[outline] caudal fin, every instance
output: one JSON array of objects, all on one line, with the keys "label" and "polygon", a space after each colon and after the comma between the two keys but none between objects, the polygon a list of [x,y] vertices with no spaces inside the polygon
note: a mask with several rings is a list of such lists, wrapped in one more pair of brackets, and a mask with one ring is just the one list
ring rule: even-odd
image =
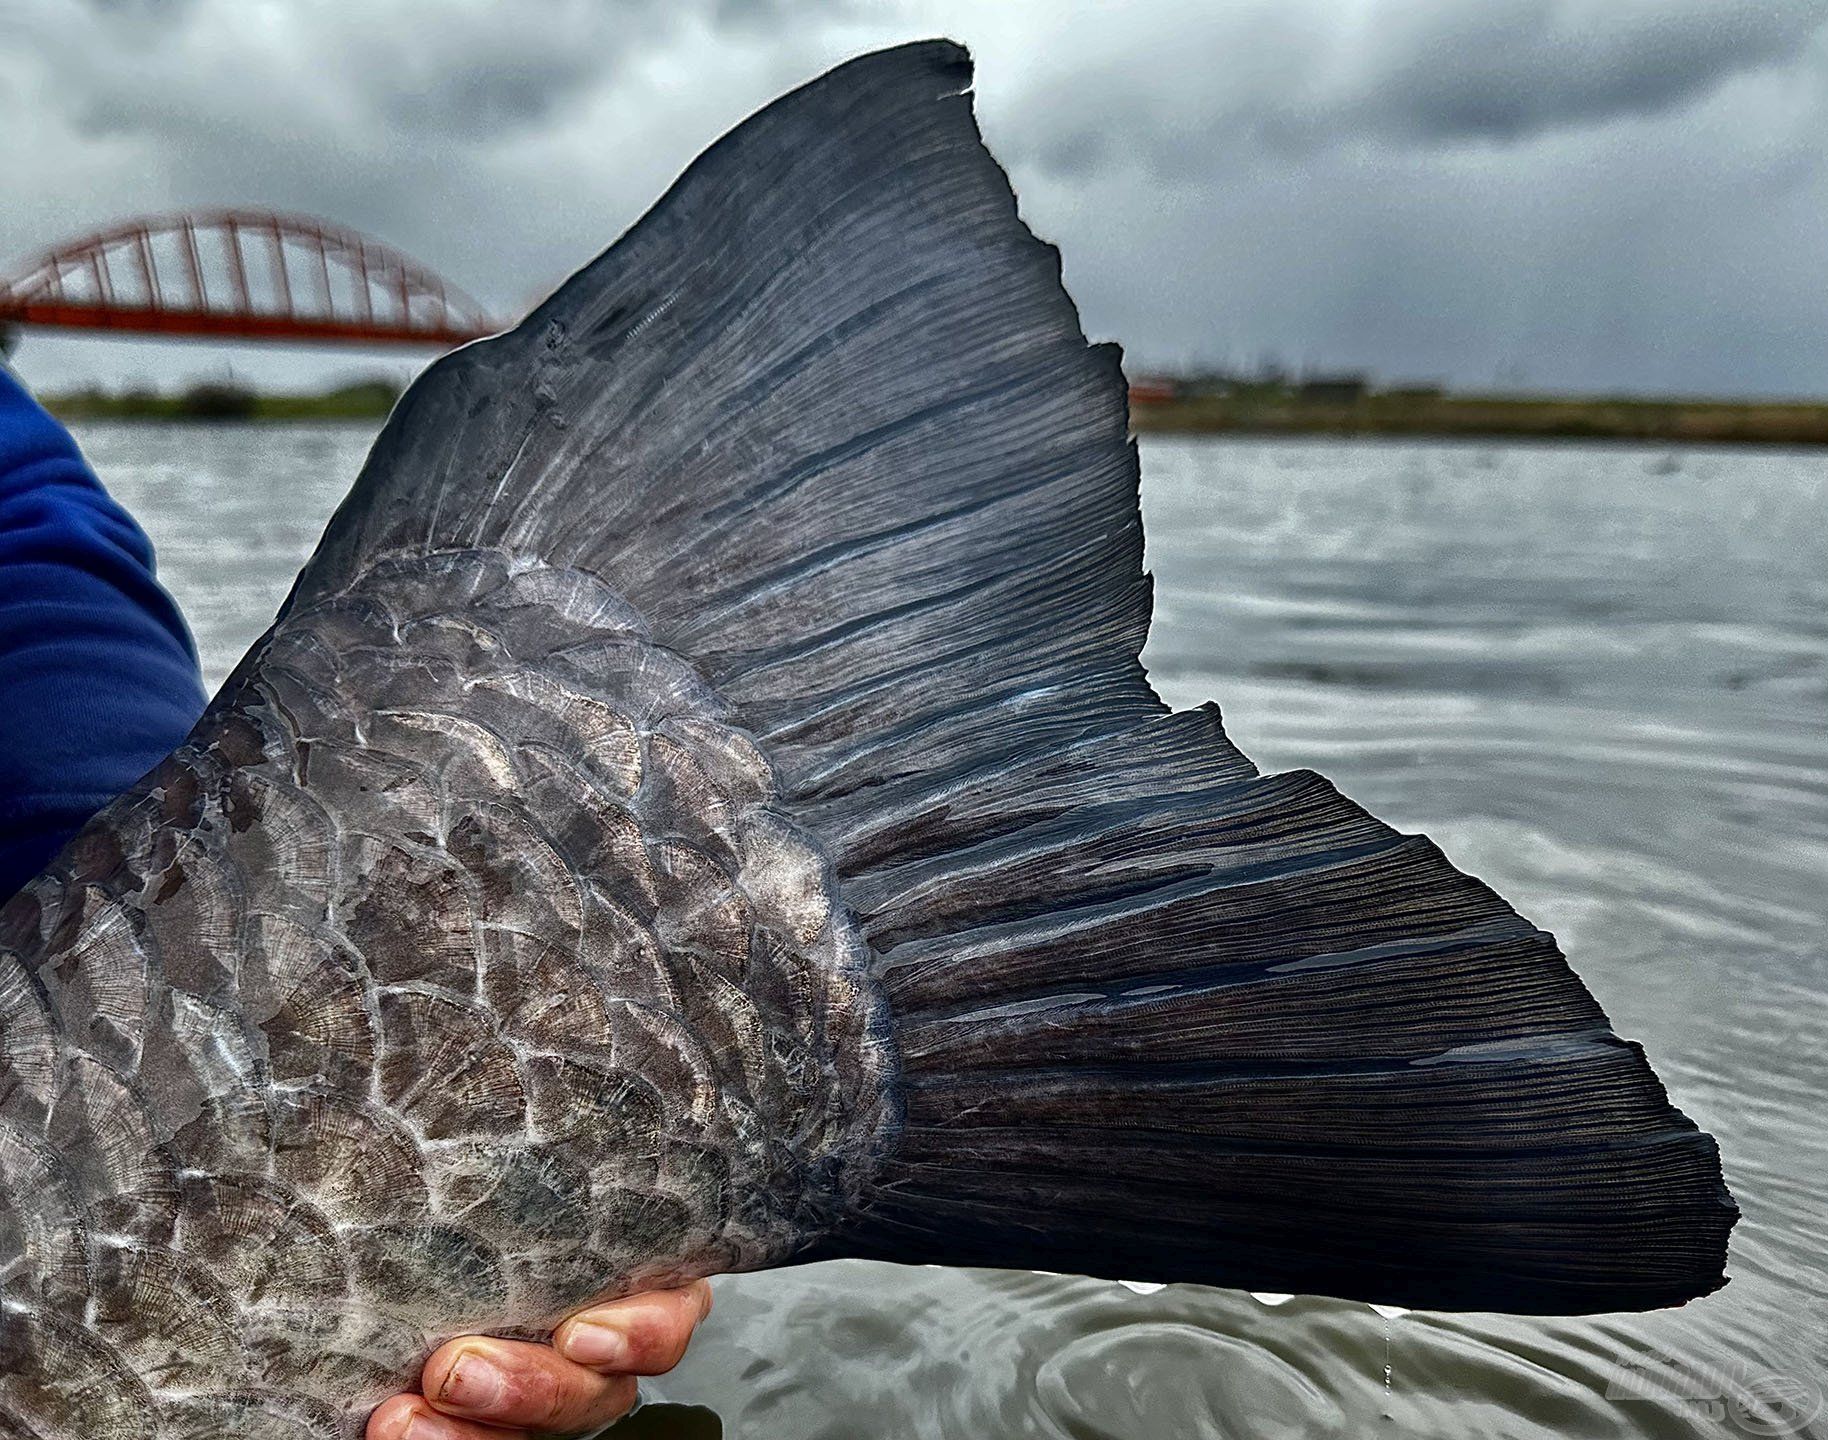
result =
[{"label": "caudal fin", "polygon": [[707,152],[637,227],[512,333],[441,360],[407,395],[294,595],[309,603],[392,555],[476,548],[584,569],[612,585],[658,644],[691,661],[770,760],[781,804],[823,840],[841,894],[869,942],[892,1021],[900,1119],[832,1252],[1341,1294],[1416,1306],[1577,1312],[1674,1304],[1718,1287],[1733,1210],[1711,1141],[1670,1105],[1638,1047],[1620,1040],[1551,941],[1420,837],[1397,835],[1309,773],[1262,777],[1229,743],[1212,708],[1169,716],[1137,662],[1150,620],[1134,457],[1116,348],[1087,346],[1051,249],[1029,234],[971,116],[965,53],[940,41],[864,57],[769,107]]},{"label": "caudal fin", "polygon": [[1456,871],[1429,841],[1384,827],[1314,774],[1253,775],[1207,709],[1088,739],[1058,754],[992,769],[894,816],[896,830],[925,837],[908,851],[874,859],[849,887],[890,998],[906,1086],[899,1150],[878,1176],[849,1244],[859,1254],[1337,1295],[1416,1307],[1576,1313],[1673,1305],[1718,1287],[1733,1210],[1712,1141],[1670,1105],[1638,1046],[1620,1040],[1553,944],[1484,885]]}]

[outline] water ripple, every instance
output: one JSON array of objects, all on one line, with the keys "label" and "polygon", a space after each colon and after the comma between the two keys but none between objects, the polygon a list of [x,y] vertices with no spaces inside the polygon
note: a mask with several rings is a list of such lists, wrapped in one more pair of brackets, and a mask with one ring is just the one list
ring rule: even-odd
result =
[{"label": "water ripple", "polygon": [[[1717,1133],[1745,1218],[1735,1235],[1727,1290],[1677,1311],[1573,1321],[1375,1313],[1365,1306],[1301,1297],[1273,1307],[1240,1293],[1172,1286],[1146,1294],[1074,1277],[840,1264],[718,1281],[719,1305],[700,1342],[627,1433],[679,1437],[1265,1437],[1671,1437],[1828,1433],[1801,1413],[1828,1370],[1828,1130],[1820,1060],[1828,1051],[1828,470],[1814,453],[1628,447],[1152,440],[1145,443],[1145,504],[1160,601],[1146,661],[1175,704],[1220,698],[1233,733],[1266,768],[1316,767],[1391,822],[1433,833],[1450,855],[1553,929],[1623,1031],[1644,1040],[1678,1103]],[[81,437],[106,480],[143,518],[217,679],[264,626],[362,457],[367,429],[96,427]]]}]

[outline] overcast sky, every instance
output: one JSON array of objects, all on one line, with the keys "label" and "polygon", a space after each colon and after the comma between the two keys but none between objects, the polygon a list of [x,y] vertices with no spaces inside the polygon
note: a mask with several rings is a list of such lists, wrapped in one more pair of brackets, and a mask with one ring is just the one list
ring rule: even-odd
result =
[{"label": "overcast sky", "polygon": [[[1769,394],[1828,394],[1828,0],[1139,0],[1090,6],[1043,0],[820,4],[781,0],[376,0],[356,5],[277,0],[0,0],[0,275],[49,244],[118,218],[191,206],[242,205],[308,212],[359,228],[409,251],[504,315],[518,312],[625,229],[701,147],[758,105],[838,60],[885,43],[949,33],[976,52],[979,112],[1034,228],[1058,243],[1090,333],[1124,342],[1133,368],[1259,360],[1508,387]],[[28,335],[14,363],[41,388],[233,374],[270,384],[412,365],[388,354],[106,342]]]}]

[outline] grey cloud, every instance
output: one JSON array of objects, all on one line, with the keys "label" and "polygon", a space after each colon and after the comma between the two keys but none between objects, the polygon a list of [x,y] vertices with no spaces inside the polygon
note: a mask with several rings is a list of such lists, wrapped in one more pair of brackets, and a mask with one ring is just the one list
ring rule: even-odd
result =
[{"label": "grey cloud", "polygon": [[373,111],[406,130],[468,139],[499,136],[535,126],[549,117],[595,77],[596,64],[570,56],[550,55],[517,59],[513,62],[470,62],[446,71],[424,86],[380,94],[372,98]]},{"label": "grey cloud", "polygon": [[[1122,340],[1139,365],[1281,358],[1483,385],[1500,375],[1550,387],[1828,393],[1828,244],[1819,218],[1828,205],[1828,0],[1128,0],[885,0],[837,5],[808,0],[399,0],[362,5],[240,0],[0,0],[0,133],[27,139],[0,149],[0,264],[72,233],[143,211],[229,202],[319,213],[401,246],[506,315],[525,305],[621,232],[701,148],[750,109],[850,53],[931,33],[953,33],[977,52],[979,113],[1036,229],[1057,243],[1090,332]],[[294,384],[370,362],[353,355],[121,346],[29,336],[18,359],[43,385],[147,373],[168,380],[233,363],[242,375]]]},{"label": "grey cloud", "polygon": [[711,18],[716,25],[761,30],[785,23],[805,25],[809,22],[823,24],[850,18],[862,13],[863,5],[859,0],[712,0]]},{"label": "grey cloud", "polygon": [[1085,128],[1066,128],[1056,134],[1037,137],[1027,151],[1038,166],[1052,175],[1064,177],[1084,177],[1120,163],[1115,140],[1104,132]]},{"label": "grey cloud", "polygon": [[1166,179],[1208,173],[1220,156],[1264,150],[1286,155],[1337,144],[1414,148],[1522,142],[1549,133],[1656,115],[1694,104],[1750,72],[1800,65],[1828,22],[1828,0],[1381,0],[1355,7],[1326,5],[1317,0],[1283,0],[1185,18],[1192,31],[1178,46],[1146,31],[1086,59],[1082,70],[1053,74],[1027,97],[1034,116],[1032,159],[1058,176],[1079,176],[1141,162]]},{"label": "grey cloud", "polygon": [[542,126],[613,77],[626,51],[651,45],[688,16],[692,7],[634,0],[612,6],[589,0],[517,0],[513,5],[442,0],[399,0],[390,5],[253,7],[231,0],[187,0],[181,7],[87,2],[80,12],[59,5],[41,13],[32,29],[33,51],[79,125],[92,134],[164,135],[224,150],[254,134],[291,129],[306,139],[353,135],[372,145],[378,131],[466,144],[494,142]]},{"label": "grey cloud", "polygon": [[1658,0],[1653,4],[1557,0],[1493,0],[1475,7],[1434,2],[1387,4],[1367,29],[1362,75],[1346,95],[1322,107],[1321,123],[1334,131],[1368,128],[1416,141],[1519,140],[1547,130],[1659,113],[1699,99],[1746,71],[1795,60],[1828,18],[1828,4],[1776,4],[1763,0]]},{"label": "grey cloud", "polygon": [[318,64],[327,75],[341,75],[353,102],[377,120],[417,135],[439,135],[458,141],[492,141],[537,127],[563,114],[598,88],[613,81],[625,57],[661,41],[671,26],[688,18],[693,7],[648,0],[624,0],[611,6],[594,0],[523,0],[515,5],[454,6],[414,4],[383,19],[369,19],[340,34],[328,28]]}]

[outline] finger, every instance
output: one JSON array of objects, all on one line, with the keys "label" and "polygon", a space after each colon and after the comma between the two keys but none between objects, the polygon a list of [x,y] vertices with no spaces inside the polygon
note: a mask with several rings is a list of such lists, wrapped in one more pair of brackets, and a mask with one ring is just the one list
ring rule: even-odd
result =
[{"label": "finger", "polygon": [[603,1375],[565,1359],[548,1346],[480,1337],[466,1337],[439,1347],[422,1371],[422,1390],[438,1412],[497,1425],[560,1432],[585,1431],[606,1425],[633,1406],[637,1389],[632,1377]]},{"label": "finger", "polygon": [[526,1440],[527,1432],[521,1429],[505,1429],[440,1414],[419,1395],[398,1395],[387,1400],[372,1413],[365,1431],[366,1440]]},{"label": "finger", "polygon": [[679,1289],[648,1292],[591,1308],[564,1321],[554,1333],[554,1346],[565,1358],[607,1374],[659,1375],[679,1364],[696,1325],[709,1314],[712,1303],[710,1286],[702,1279]]}]

